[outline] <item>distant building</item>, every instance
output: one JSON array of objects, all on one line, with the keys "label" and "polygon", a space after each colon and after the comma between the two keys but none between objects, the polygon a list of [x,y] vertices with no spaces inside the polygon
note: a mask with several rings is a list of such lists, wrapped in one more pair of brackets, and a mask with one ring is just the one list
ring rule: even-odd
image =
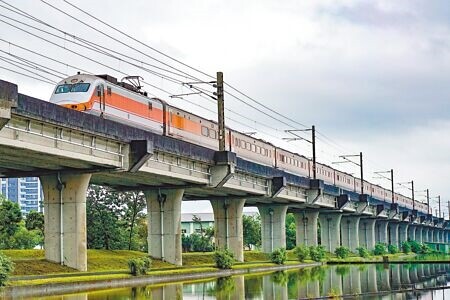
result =
[{"label": "distant building", "polygon": [[[214,213],[181,213],[181,228],[182,234],[189,235],[193,233],[201,233],[201,226],[204,230],[209,227],[214,227]],[[244,212],[245,215],[253,216],[257,214],[256,212]],[[194,216],[195,216],[201,220],[198,222],[193,222]]]},{"label": "distant building", "polygon": [[14,202],[19,204],[22,214],[27,215],[31,211],[37,211],[42,212],[43,210],[42,204],[43,196],[42,188],[38,177],[28,177],[26,178],[0,178],[0,193],[4,195],[8,199]]},{"label": "distant building", "polygon": [[[193,233],[200,233],[201,231],[201,227],[204,229],[215,226],[214,225],[214,217],[213,213],[182,213],[181,216],[181,230],[182,234],[189,235]],[[194,216],[198,217],[202,221],[198,222],[193,222]]]}]

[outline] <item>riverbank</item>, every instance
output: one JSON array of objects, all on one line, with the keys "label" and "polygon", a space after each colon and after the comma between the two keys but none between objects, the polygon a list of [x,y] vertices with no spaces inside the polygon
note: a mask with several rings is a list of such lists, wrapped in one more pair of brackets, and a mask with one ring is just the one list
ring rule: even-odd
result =
[{"label": "riverbank", "polygon": [[[6,254],[13,258],[15,263],[21,265],[20,272],[24,271],[24,265],[28,265],[32,269],[38,269],[46,274],[32,275],[15,273],[5,289],[0,293],[0,297],[32,297],[66,293],[72,293],[102,289],[109,289],[133,286],[159,284],[201,280],[228,276],[250,274],[258,274],[283,270],[319,266],[324,263],[310,262],[300,263],[294,260],[289,260],[283,265],[277,265],[268,261],[268,255],[257,252],[246,252],[244,263],[236,263],[230,270],[222,270],[213,266],[211,253],[191,253],[183,255],[184,265],[180,267],[175,266],[155,260],[151,270],[144,276],[130,276],[127,266],[127,257],[145,256],[145,254],[131,251],[103,251],[89,250],[88,255],[88,272],[79,272],[75,270],[62,267],[63,272],[55,273],[45,273],[41,265],[55,265],[49,262],[43,261],[40,253],[33,253],[5,251]],[[107,265],[109,261],[113,261],[108,270],[106,265],[101,266],[100,261]],[[57,266],[52,266],[52,270],[62,270]]]},{"label": "riverbank", "polygon": [[[244,256],[244,262],[235,264],[231,270],[220,270],[214,266],[213,253],[183,253],[183,266],[177,266],[157,260],[153,260],[151,269],[146,276],[134,277],[129,274],[128,265],[128,259],[147,256],[144,252],[118,250],[114,251],[100,250],[88,250],[88,272],[82,272],[57,264],[45,261],[43,250],[8,250],[2,252],[12,259],[15,264],[15,269],[7,288],[16,290],[22,287],[38,286],[56,288],[56,286],[66,289],[65,285],[76,284],[79,288],[89,286],[105,288],[125,286],[131,282],[138,284],[146,284],[190,280],[209,277],[217,277],[260,272],[283,270],[289,268],[297,268],[315,266],[326,264],[350,264],[383,263],[383,256],[371,256],[367,258],[352,256],[345,259],[339,259],[329,254],[324,262],[317,263],[309,260],[302,263],[298,262],[293,252],[288,250],[288,259],[285,264],[280,266],[270,262],[268,255],[257,251],[245,251]],[[386,256],[389,263],[430,262],[449,262],[450,257],[433,255],[426,256],[400,253]]]}]

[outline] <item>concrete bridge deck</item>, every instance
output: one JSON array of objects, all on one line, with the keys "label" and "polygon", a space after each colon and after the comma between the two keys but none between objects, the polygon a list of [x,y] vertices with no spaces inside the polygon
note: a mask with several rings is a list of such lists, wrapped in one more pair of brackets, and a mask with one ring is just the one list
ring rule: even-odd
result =
[{"label": "concrete bridge deck", "polygon": [[216,246],[229,248],[236,254],[237,260],[242,258],[242,206],[257,206],[261,214],[263,229],[263,250],[267,252],[285,245],[284,222],[287,211],[295,213],[297,217],[298,243],[317,244],[317,222],[322,224],[322,242],[331,251],[342,244],[355,249],[360,243],[358,237],[363,235],[362,244],[372,249],[376,241],[395,243],[399,244],[410,237],[448,243],[447,221],[402,207],[385,200],[359,194],[326,184],[322,181],[298,176],[267,166],[260,165],[238,157],[232,152],[221,152],[96,116],[64,108],[17,92],[17,85],[0,80],[0,176],[5,177],[39,176],[43,185],[46,228],[45,243],[47,258],[54,261],[64,261],[67,265],[80,269],[86,269],[85,191],[89,183],[107,185],[120,190],[140,190],[145,192],[148,202],[149,228],[149,247],[151,254],[177,264],[181,264],[181,238],[180,217],[181,201],[210,200],[215,214]]}]

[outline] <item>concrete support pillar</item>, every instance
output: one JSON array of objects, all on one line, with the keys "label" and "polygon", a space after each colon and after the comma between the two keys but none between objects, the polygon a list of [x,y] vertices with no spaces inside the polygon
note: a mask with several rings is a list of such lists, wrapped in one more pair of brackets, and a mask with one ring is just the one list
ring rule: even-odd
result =
[{"label": "concrete support pillar", "polygon": [[287,281],[286,279],[286,283],[277,278],[277,276],[287,276],[287,274],[275,272],[270,276],[263,276],[263,291],[262,298],[270,300],[285,300],[289,299],[288,294]]},{"label": "concrete support pillar", "polygon": [[408,233],[409,223],[404,222],[400,222],[402,223],[399,223],[398,231],[399,241],[399,247],[401,247],[402,243],[408,240]]},{"label": "concrete support pillar", "polygon": [[350,249],[354,253],[359,246],[359,230],[360,216],[343,215],[341,219],[340,225],[341,235],[341,244],[346,247]]},{"label": "concrete support pillar", "polygon": [[378,292],[376,276],[376,269],[374,265],[367,265],[365,269],[361,270],[361,292],[364,293],[376,293]]},{"label": "concrete support pillar", "polygon": [[397,222],[389,222],[389,244],[394,245],[398,247],[399,245],[399,232],[398,227],[399,229],[399,223]]},{"label": "concrete support pillar", "polygon": [[373,250],[375,247],[375,229],[376,219],[365,218],[360,220],[359,225],[359,244],[369,250]]},{"label": "concrete support pillar", "polygon": [[174,189],[172,190],[150,191],[145,192],[145,196],[147,201],[148,231],[148,251],[151,256],[176,265],[182,265],[181,225],[181,205],[184,189]]},{"label": "concrete support pillar", "polygon": [[416,232],[418,227],[415,225],[410,225],[408,228],[407,235],[407,239],[411,241],[416,241]]},{"label": "concrete support pillar", "polygon": [[340,223],[342,215],[341,213],[319,213],[319,219],[321,226],[321,245],[325,247],[326,250],[330,252],[334,252],[336,248],[340,246]]},{"label": "concrete support pillar", "polygon": [[91,174],[79,174],[75,175],[66,174],[59,176],[55,175],[41,176],[40,179],[42,184],[44,196],[44,203],[45,233],[44,238],[45,252],[45,256],[47,260],[63,264],[81,271],[87,271],[87,247],[86,224],[86,194],[91,176]]},{"label": "concrete support pillar", "polygon": [[294,214],[296,222],[296,245],[317,246],[318,244],[318,238],[317,234],[318,230],[318,222],[319,210],[315,211],[309,211],[297,212]]},{"label": "concrete support pillar", "polygon": [[430,232],[430,241],[433,242],[437,242],[437,236],[436,231],[435,229],[431,229]]},{"label": "concrete support pillar", "polygon": [[341,282],[342,280],[342,290],[344,295],[349,295],[360,294],[361,292],[361,287],[360,270],[357,268],[353,266],[337,266],[335,270],[331,270],[331,272],[335,272],[338,273],[339,267],[344,268],[349,268],[349,270],[348,274],[342,275]]},{"label": "concrete support pillar", "polygon": [[415,235],[415,239],[419,244],[423,243],[423,226],[419,226],[421,225],[417,226],[415,226],[416,228]]},{"label": "concrete support pillar", "polygon": [[245,199],[228,199],[224,200],[210,200],[214,214],[215,238],[216,247],[220,249],[228,248],[234,255],[235,259],[242,262],[244,260],[243,249],[243,237],[242,216]]},{"label": "concrete support pillar", "polygon": [[287,205],[262,205],[258,207],[261,218],[261,237],[262,251],[266,253],[270,253],[278,248],[286,248],[286,244],[285,225],[286,214],[288,207]]},{"label": "concrete support pillar", "polygon": [[375,237],[376,243],[382,243],[387,244],[389,243],[389,239],[388,230],[389,221],[383,220],[377,220],[375,226]]},{"label": "concrete support pillar", "polygon": [[422,239],[423,243],[425,242],[429,242],[429,228],[427,227],[423,227],[422,230]]}]

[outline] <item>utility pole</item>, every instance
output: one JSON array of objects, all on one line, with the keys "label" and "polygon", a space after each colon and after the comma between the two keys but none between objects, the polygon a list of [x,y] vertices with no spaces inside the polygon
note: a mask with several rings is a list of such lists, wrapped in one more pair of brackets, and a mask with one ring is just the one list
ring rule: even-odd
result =
[{"label": "utility pole", "polygon": [[225,126],[224,105],[224,94],[223,77],[223,73],[221,72],[217,72],[217,77],[216,86],[217,90],[216,94],[217,98],[218,114],[218,129],[219,147],[219,151],[225,151]]},{"label": "utility pole", "polygon": [[[316,179],[317,175],[316,158],[316,134],[315,127],[313,124],[312,127],[307,129],[293,129],[285,130],[285,132],[290,134],[294,137],[290,137],[282,138],[282,139],[289,142],[302,140],[307,142],[311,144],[312,146],[312,163],[313,179]],[[311,140],[304,138],[298,134],[296,133],[299,132],[308,132],[306,131],[311,131]]]},{"label": "utility pole", "polygon": [[316,179],[316,147],[315,130],[315,125],[312,125],[312,139],[311,143],[312,145],[313,167],[313,179]]},{"label": "utility pole", "polygon": [[364,193],[364,187],[363,170],[363,155],[361,151],[360,153],[360,171],[361,175],[360,173],[361,179],[361,195],[365,194]]},{"label": "utility pole", "polygon": [[[426,189],[427,197],[427,209],[429,215],[430,213],[430,200],[429,193],[429,189]],[[449,208],[450,210],[450,205]]]},{"label": "utility pole", "polygon": [[[342,161],[332,162],[332,164],[351,163],[352,163],[360,167],[360,173],[361,195],[365,194],[364,193],[364,187],[363,168],[363,155],[361,151],[359,154],[351,155],[341,155],[338,157],[344,159],[344,161]],[[359,157],[359,163],[349,159],[349,157]]]},{"label": "utility pole", "polygon": [[411,184],[412,198],[413,206],[413,210],[415,210],[415,198],[414,193],[415,195],[414,190],[414,182],[415,181],[411,180]]},{"label": "utility pole", "polygon": [[448,201],[448,218],[450,221],[450,201]]},{"label": "utility pole", "polygon": [[391,176],[391,184],[392,204],[396,203],[395,202],[394,189],[394,178],[393,169],[390,170]]},{"label": "utility pole", "polygon": [[438,198],[438,202],[439,212],[439,218],[441,218],[441,198],[439,194]]}]

